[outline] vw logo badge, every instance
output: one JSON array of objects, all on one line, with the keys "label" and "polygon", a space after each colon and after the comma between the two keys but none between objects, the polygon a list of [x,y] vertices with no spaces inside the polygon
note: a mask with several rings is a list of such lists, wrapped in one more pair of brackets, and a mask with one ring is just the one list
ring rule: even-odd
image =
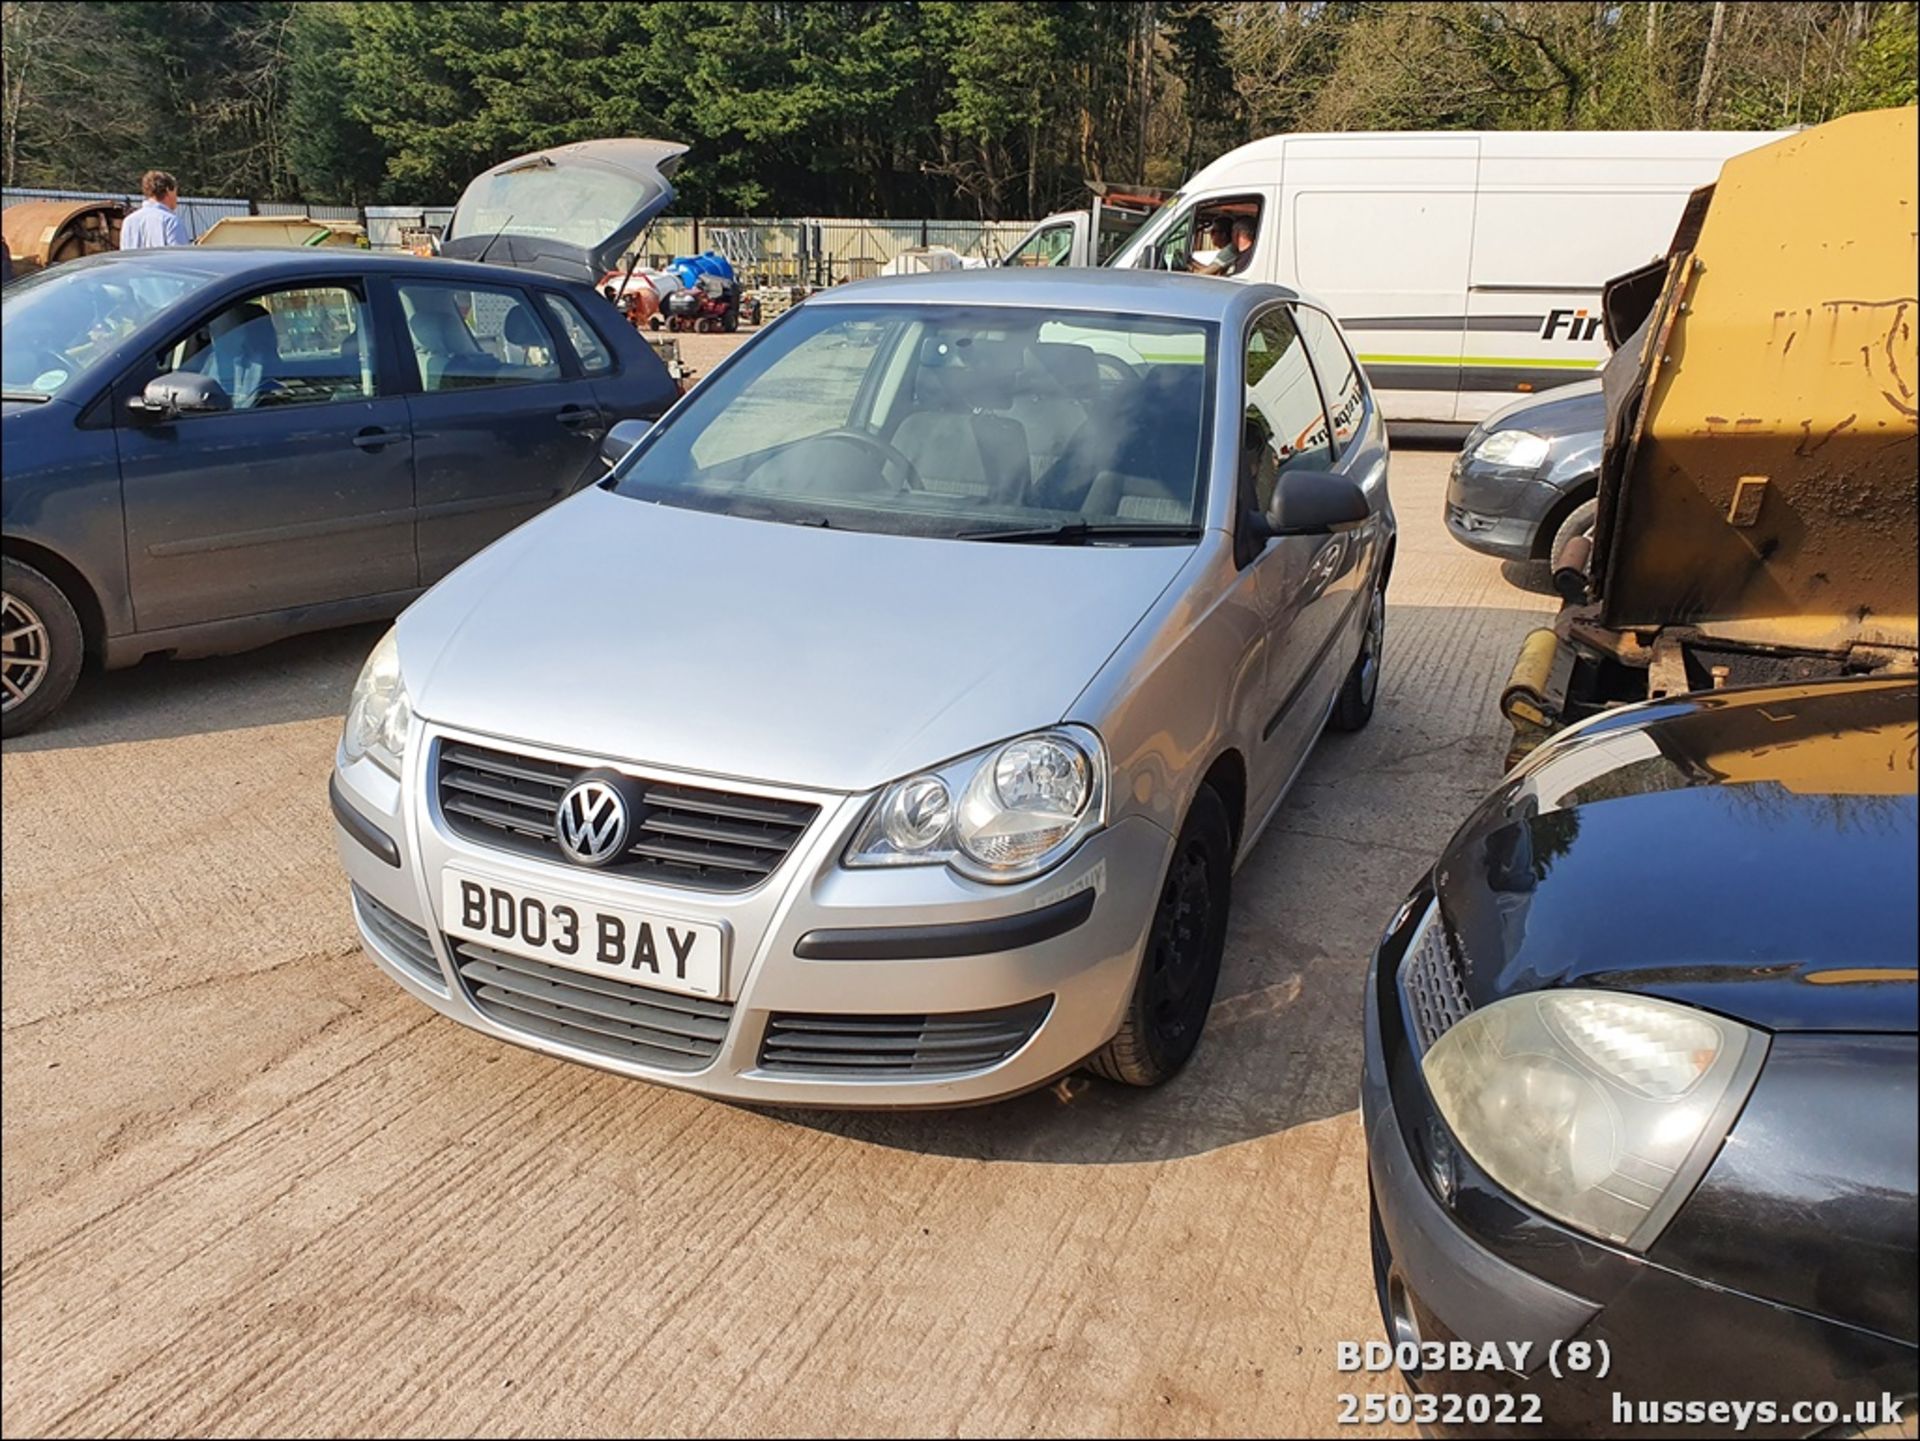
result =
[{"label": "vw logo badge", "polygon": [[625,854],[631,823],[628,803],[615,784],[607,779],[583,778],[562,795],[556,813],[556,835],[560,848],[573,862],[592,867],[603,866]]}]

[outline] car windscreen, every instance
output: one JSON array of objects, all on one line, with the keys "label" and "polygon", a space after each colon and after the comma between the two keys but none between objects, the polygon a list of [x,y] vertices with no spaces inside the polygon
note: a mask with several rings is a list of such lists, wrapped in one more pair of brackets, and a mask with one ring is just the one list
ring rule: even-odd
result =
[{"label": "car windscreen", "polygon": [[117,261],[106,264],[72,263],[54,266],[7,286],[0,304],[0,371],[7,396],[53,397],[80,379],[95,362],[164,310],[211,283],[215,276],[190,266],[142,257],[140,261]]},{"label": "car windscreen", "polygon": [[1203,523],[1218,326],[1188,319],[1019,307],[880,303],[802,305],[698,387],[607,479],[608,487],[633,498],[754,518],[900,534],[974,539],[1070,537],[1084,543],[1147,544],[1192,540]]}]

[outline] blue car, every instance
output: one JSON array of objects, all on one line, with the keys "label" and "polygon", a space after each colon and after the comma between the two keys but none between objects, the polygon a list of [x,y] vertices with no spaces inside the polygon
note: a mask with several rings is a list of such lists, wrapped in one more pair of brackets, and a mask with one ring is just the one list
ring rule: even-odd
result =
[{"label": "blue car", "polygon": [[656,156],[630,152],[650,142],[600,142],[527,171],[542,186],[598,195],[585,235],[549,223],[540,237],[508,233],[487,208],[500,197],[501,179],[489,171],[462,202],[447,248],[514,264],[379,255],[362,250],[181,248],[108,254],[52,267],[6,287],[4,305],[3,611],[0,645],[4,733],[14,735],[45,719],[66,699],[85,661],[124,667],[150,654],[202,655],[243,649],[299,632],[389,616],[490,541],[603,472],[598,444],[616,421],[658,419],[679,394],[663,363],[590,283],[672,195]]}]

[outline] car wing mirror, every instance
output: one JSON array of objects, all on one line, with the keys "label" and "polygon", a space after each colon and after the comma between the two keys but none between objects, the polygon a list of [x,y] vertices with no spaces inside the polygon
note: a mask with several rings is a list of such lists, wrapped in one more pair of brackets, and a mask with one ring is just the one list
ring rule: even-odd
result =
[{"label": "car wing mirror", "polygon": [[156,420],[172,420],[184,415],[224,412],[233,409],[231,398],[219,381],[210,376],[188,372],[174,372],[156,378],[148,383],[141,395],[129,401],[129,410]]},{"label": "car wing mirror", "polygon": [[1349,478],[1327,472],[1295,470],[1280,475],[1269,511],[1263,519],[1272,536],[1300,536],[1323,535],[1355,528],[1370,520],[1373,510],[1363,490]]},{"label": "car wing mirror", "polygon": [[611,426],[601,443],[599,453],[601,461],[610,469],[619,464],[651,431],[654,423],[637,419],[624,419]]}]

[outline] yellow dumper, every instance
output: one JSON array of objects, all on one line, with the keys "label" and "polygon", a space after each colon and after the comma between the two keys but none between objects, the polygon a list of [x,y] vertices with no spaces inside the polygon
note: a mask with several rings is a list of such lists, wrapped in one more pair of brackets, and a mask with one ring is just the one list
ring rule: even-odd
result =
[{"label": "yellow dumper", "polygon": [[196,244],[206,246],[343,246],[367,248],[369,243],[364,228],[356,222],[317,219],[303,216],[225,216],[197,238]]},{"label": "yellow dumper", "polygon": [[1917,110],[1908,108],[1848,116],[1727,161],[1717,184],[1695,194],[1664,263],[1614,282],[1606,295],[1607,325],[1620,346],[1606,370],[1608,425],[1594,530],[1554,558],[1556,585],[1568,602],[1551,627],[1527,638],[1501,702],[1515,732],[1512,762],[1554,731],[1613,704],[1733,685],[1914,670],[1916,652],[1916,477],[1920,475],[1917,266],[1920,262]]}]

